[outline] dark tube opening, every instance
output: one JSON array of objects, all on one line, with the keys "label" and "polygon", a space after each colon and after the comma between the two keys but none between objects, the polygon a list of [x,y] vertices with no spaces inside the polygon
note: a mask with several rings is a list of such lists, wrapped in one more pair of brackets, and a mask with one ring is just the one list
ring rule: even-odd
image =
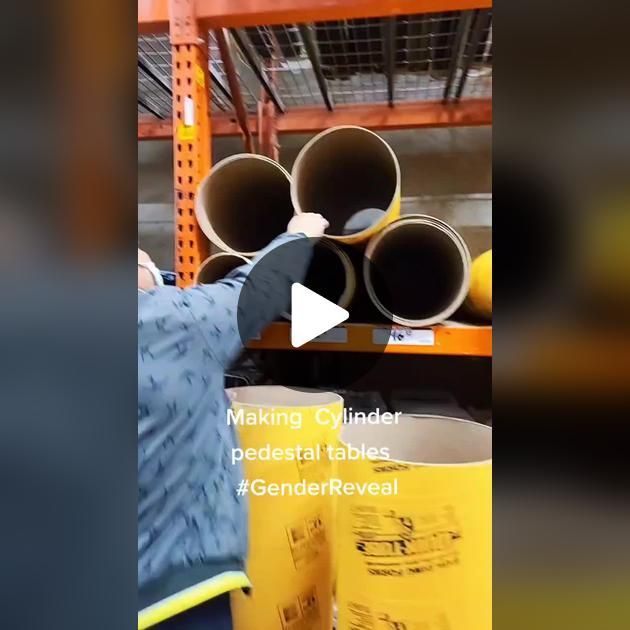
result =
[{"label": "dark tube opening", "polygon": [[202,202],[212,229],[221,242],[216,245],[246,254],[253,254],[266,246],[277,236],[286,230],[287,225],[294,213],[290,195],[290,182],[285,172],[272,162],[253,157],[244,157],[227,162],[211,174],[206,186],[200,191],[203,196]]},{"label": "dark tube opening", "polygon": [[321,242],[313,248],[313,256],[303,284],[308,288],[334,303],[339,304],[347,288],[347,270],[340,253],[327,243]]},{"label": "dark tube opening", "polygon": [[461,253],[452,238],[442,230],[421,224],[408,224],[384,234],[371,256],[370,263],[370,280],[375,296],[385,309],[398,317],[410,320],[422,320],[434,317],[449,307],[459,294],[465,269]]},{"label": "dark tube opening", "polygon": [[387,145],[377,136],[360,129],[341,129],[322,136],[302,154],[295,172],[298,205],[303,212],[314,212],[322,214],[330,223],[327,234],[335,236],[342,236],[362,231],[380,220],[382,216],[378,211],[387,211],[397,191],[397,171],[395,159]]}]

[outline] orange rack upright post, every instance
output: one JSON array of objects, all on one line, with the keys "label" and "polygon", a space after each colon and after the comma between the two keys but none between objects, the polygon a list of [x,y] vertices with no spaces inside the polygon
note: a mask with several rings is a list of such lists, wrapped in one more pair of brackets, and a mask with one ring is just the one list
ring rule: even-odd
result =
[{"label": "orange rack upright post", "polygon": [[175,266],[178,286],[188,286],[193,282],[194,274],[209,252],[209,244],[195,219],[195,196],[198,185],[210,168],[211,158],[208,76],[208,33],[200,28],[195,16],[195,0],[170,0],[170,34],[173,76],[173,141],[175,200]]}]

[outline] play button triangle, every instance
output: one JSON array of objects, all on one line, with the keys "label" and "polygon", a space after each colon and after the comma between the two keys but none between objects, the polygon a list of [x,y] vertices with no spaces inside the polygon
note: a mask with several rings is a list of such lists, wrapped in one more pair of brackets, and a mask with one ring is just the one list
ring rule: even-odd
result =
[{"label": "play button triangle", "polygon": [[298,348],[349,318],[348,311],[340,307],[299,283],[293,283],[291,294],[291,343],[293,347]]}]

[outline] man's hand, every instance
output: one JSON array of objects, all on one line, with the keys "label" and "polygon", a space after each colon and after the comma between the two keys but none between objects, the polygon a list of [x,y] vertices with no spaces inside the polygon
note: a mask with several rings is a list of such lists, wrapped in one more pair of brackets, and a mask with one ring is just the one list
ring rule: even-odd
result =
[{"label": "man's hand", "polygon": [[304,214],[295,215],[290,221],[287,227],[287,232],[290,234],[304,233],[307,237],[318,238],[323,236],[325,229],[329,227],[329,223],[322,215],[315,213],[302,213]]}]

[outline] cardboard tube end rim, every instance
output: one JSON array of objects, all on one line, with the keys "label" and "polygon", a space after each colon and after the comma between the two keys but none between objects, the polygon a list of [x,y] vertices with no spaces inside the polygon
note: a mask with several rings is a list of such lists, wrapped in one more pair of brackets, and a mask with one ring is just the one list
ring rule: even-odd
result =
[{"label": "cardboard tube end rim", "polygon": [[256,385],[231,388],[227,390],[230,394],[234,403],[243,406],[274,408],[272,407],[283,408],[288,407],[305,408],[318,407],[335,403],[343,403],[343,399],[340,395],[333,392],[318,390],[296,390],[282,386],[268,385]]},{"label": "cardboard tube end rim", "polygon": [[415,466],[471,466],[486,465],[492,463],[492,428],[482,424],[467,420],[444,416],[418,414],[414,415],[403,414],[399,418],[399,424],[343,424],[340,435],[340,442],[346,446],[388,448],[390,456],[386,461]]}]

